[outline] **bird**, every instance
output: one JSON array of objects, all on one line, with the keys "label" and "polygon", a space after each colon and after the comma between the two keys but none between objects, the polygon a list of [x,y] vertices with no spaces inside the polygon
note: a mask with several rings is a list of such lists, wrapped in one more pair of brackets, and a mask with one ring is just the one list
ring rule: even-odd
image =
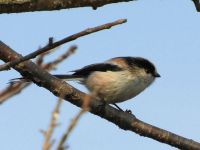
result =
[{"label": "bird", "polygon": [[126,57],[118,57],[112,58],[104,62],[100,63],[91,64],[79,69],[71,71],[73,74],[61,74],[53,75],[58,78],[69,81],[77,81],[82,84],[88,89],[90,93],[95,93],[96,97],[102,100],[106,103],[115,105],[119,109],[116,103],[123,102],[135,97],[143,91],[148,87],[154,82],[156,78],[161,77],[157,70],[154,64],[147,59],[140,57],[132,57],[128,56]]}]

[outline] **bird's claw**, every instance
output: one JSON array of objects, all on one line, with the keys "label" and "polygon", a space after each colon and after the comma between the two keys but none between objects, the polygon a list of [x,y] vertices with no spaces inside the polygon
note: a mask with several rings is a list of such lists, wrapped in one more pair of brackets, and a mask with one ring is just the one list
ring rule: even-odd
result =
[{"label": "bird's claw", "polygon": [[132,111],[128,109],[126,109],[125,112],[131,114],[132,114]]}]

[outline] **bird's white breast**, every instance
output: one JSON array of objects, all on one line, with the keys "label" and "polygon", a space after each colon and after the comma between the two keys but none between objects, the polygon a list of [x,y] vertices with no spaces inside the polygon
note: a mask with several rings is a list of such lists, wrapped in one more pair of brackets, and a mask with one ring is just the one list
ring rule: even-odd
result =
[{"label": "bird's white breast", "polygon": [[91,92],[95,93],[97,94],[95,95],[104,100],[108,103],[113,103],[122,102],[136,96],[152,83],[154,79],[153,77],[147,74],[137,75],[137,73],[135,74],[130,74],[129,72],[125,71],[111,72],[113,71],[108,71],[106,72],[95,72],[91,74],[85,82],[86,86]]}]

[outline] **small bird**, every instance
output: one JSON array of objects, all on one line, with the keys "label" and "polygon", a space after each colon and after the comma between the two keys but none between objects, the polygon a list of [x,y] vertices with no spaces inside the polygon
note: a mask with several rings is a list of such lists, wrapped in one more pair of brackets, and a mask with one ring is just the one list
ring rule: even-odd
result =
[{"label": "small bird", "polygon": [[160,76],[155,67],[150,61],[144,58],[138,57],[117,57],[108,60],[102,63],[98,63],[89,65],[77,70],[72,71],[74,74],[60,75],[53,75],[56,77],[61,79],[78,81],[82,84],[86,86],[91,93],[95,93],[96,97],[104,101],[108,104],[113,104],[117,107],[116,103],[122,102],[130,99],[136,96],[154,82],[155,78],[160,77]]}]

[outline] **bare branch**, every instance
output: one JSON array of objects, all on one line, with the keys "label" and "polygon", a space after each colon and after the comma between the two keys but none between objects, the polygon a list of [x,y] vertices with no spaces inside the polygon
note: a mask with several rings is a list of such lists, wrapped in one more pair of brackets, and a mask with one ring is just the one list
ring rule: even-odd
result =
[{"label": "bare branch", "polygon": [[76,125],[81,116],[83,115],[85,111],[83,109],[81,110],[80,110],[78,114],[73,118],[69,126],[61,138],[61,140],[60,140],[57,148],[55,149],[58,150],[64,150],[65,144],[64,146],[65,142],[65,140],[66,142],[69,135],[72,131]]},{"label": "bare branch", "polygon": [[83,101],[83,105],[81,110],[79,112],[72,120],[69,126],[65,132],[64,133],[60,140],[58,145],[56,149],[57,150],[64,150],[66,146],[64,145],[68,138],[70,134],[75,127],[78,122],[78,121],[83,114],[87,111],[89,111],[89,104],[91,100],[91,97],[85,97]]},{"label": "bare branch", "polygon": [[[41,53],[38,57],[35,62],[37,65],[41,66],[44,60],[44,57],[51,53],[52,52],[54,51],[52,50],[50,51],[48,51],[44,53]],[[48,41],[48,42],[47,46],[52,44],[53,42],[53,37],[50,37]],[[41,47],[38,48],[41,49]]]},{"label": "bare branch", "polygon": [[52,113],[50,123],[48,128],[46,132],[42,132],[44,133],[45,140],[43,144],[42,150],[50,150],[50,149],[52,145],[52,135],[57,125],[57,122],[60,108],[62,101],[62,100],[63,99],[59,98],[54,110]]},{"label": "bare branch", "polygon": [[18,13],[22,12],[39,11],[44,11],[57,10],[70,8],[85,7],[92,7],[93,9],[97,9],[97,8],[105,5],[108,4],[123,2],[127,2],[132,1],[134,0],[78,0],[80,1],[74,0],[2,0],[4,1],[0,2],[0,13]]},{"label": "bare branch", "polygon": [[50,50],[59,46],[63,44],[71,41],[83,36],[96,32],[101,31],[99,30],[109,29],[113,26],[121,24],[126,22],[128,20],[124,19],[119,19],[119,20],[112,22],[101,25],[96,27],[90,28],[87,29],[72,35],[65,38],[61,40],[46,46],[25,56],[23,57],[21,57],[10,62],[7,62],[7,63],[0,66],[0,71],[6,70],[7,69],[27,60],[34,58],[39,55]]},{"label": "bare branch", "polygon": [[66,59],[70,56],[76,51],[77,47],[78,46],[73,45],[75,46],[72,46],[63,54],[56,59],[51,62],[50,62],[46,64],[42,65],[42,67],[49,70],[54,69],[54,67],[60,63],[65,59]]},{"label": "bare branch", "polygon": [[18,83],[11,84],[4,89],[5,90],[0,91],[0,104],[3,104],[6,100],[15,95],[20,93],[22,89],[23,89],[31,84],[32,83],[22,82],[16,82]]},{"label": "bare branch", "polygon": [[[170,145],[181,149],[196,150],[200,150],[200,143],[183,137],[162,129],[146,123],[136,118],[136,117],[129,113],[120,111],[109,105],[102,106],[102,102],[97,100],[92,99],[90,103],[90,112],[103,118],[115,124],[121,128],[121,129],[128,130],[132,131],[142,136],[148,137],[153,139]],[[40,87],[44,87],[55,95],[62,98],[79,107],[81,107],[83,103],[84,99],[88,95],[76,89],[62,80],[58,79],[30,61],[26,61],[14,67],[13,68],[19,72],[23,76],[31,80]],[[23,56],[18,54],[2,42],[0,42],[0,59],[6,62],[11,61],[14,59],[18,59]]]},{"label": "bare branch", "polygon": [[[62,62],[62,61],[66,59],[74,53],[77,48],[76,46],[71,46],[66,52],[51,62],[45,64],[41,64],[43,63],[43,59],[45,55],[49,53],[43,53],[40,55],[39,56],[37,60],[36,59],[36,64],[48,71],[54,69],[56,65],[57,65]],[[21,81],[23,82],[18,82],[11,84],[4,89],[5,90],[0,91],[0,104],[3,104],[6,100],[15,95],[20,93],[23,89],[29,86],[32,82],[25,82]]]},{"label": "bare branch", "polygon": [[31,2],[31,0],[1,0],[0,3],[1,4],[8,4],[6,5],[10,4],[8,5],[17,4],[21,4],[29,2]]}]

